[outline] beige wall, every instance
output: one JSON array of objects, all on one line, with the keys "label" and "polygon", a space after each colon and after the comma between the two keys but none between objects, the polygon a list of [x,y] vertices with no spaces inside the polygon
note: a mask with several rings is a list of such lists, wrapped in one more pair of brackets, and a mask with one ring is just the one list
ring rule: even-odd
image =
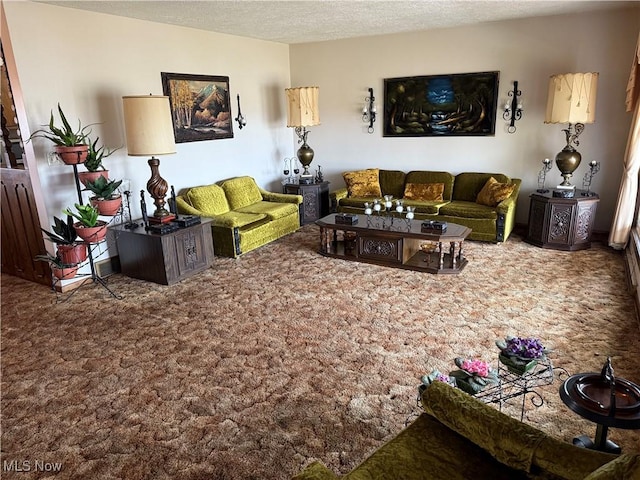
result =
[{"label": "beige wall", "polygon": [[[240,131],[234,121],[234,138],[178,144],[176,154],[161,157],[160,174],[178,191],[183,188],[212,182],[235,175],[253,175],[261,186],[276,186],[281,170],[281,158],[289,154],[292,133],[285,126],[284,88],[289,86],[289,47],[283,44],[166,25],[61,7],[21,1],[4,2],[13,47],[31,130],[48,121],[51,110],[59,101],[72,124],[80,117],[84,123],[101,122],[92,129],[110,148],[125,144],[121,99],[123,95],[162,94],[161,72],[219,75],[229,76],[233,117],[237,115],[236,94],[240,94],[242,110],[249,123]],[[77,200],[70,166],[48,166],[47,155],[52,146],[47,140],[34,140],[43,186],[46,190],[49,215],[61,216],[61,209]],[[151,172],[145,157],[128,157],[124,148],[104,161],[113,178],[131,179],[131,190],[136,193],[145,188]],[[139,198],[137,193],[133,204],[134,216],[140,217]],[[147,196],[147,206],[151,209],[151,202]]]},{"label": "beige wall", "polygon": [[[93,129],[110,147],[124,145],[121,96],[135,94],[162,93],[160,71],[230,76],[232,112],[236,116],[235,97],[239,92],[248,124],[242,131],[234,125],[234,139],[178,144],[177,154],[161,157],[161,175],[178,189],[238,175],[253,175],[261,186],[276,189],[280,183],[283,158],[292,156],[298,147],[294,133],[285,127],[284,88],[289,86],[320,85],[321,126],[312,127],[308,142],[317,151],[312,168],[321,164],[334,189],[343,185],[341,174],[344,170],[377,166],[384,168],[501,172],[524,179],[517,221],[527,223],[528,196],[536,187],[536,177],[544,157],[553,157],[565,145],[561,126],[542,124],[548,77],[552,74],[574,71],[600,71],[596,123],[586,127],[579,149],[584,159],[573,179],[579,186],[589,160],[603,162],[592,188],[602,196],[595,225],[598,230],[608,230],[614,209],[630,118],[624,111],[625,88],[640,21],[640,6],[626,10],[493,23],[469,27],[288,46],[281,44],[29,2],[5,1],[5,8],[31,130],[48,121],[50,111],[59,101],[70,117],[101,123]],[[361,108],[368,87],[373,87],[382,111],[384,77],[500,70],[499,102],[503,105],[514,80],[519,80],[525,112],[515,134],[508,134],[499,111],[495,137],[420,138],[382,138],[380,117],[371,136],[361,120]],[[48,191],[49,215],[59,215],[61,209],[76,199],[69,166],[47,166],[46,155],[51,145],[39,139],[35,143],[43,185]],[[130,179],[132,192],[144,189],[151,172],[141,157],[127,157],[125,148],[106,161],[113,177]],[[560,183],[559,171],[554,167],[548,177],[548,185]],[[134,201],[134,217],[140,214]]]},{"label": "beige wall", "polygon": [[[603,231],[610,228],[618,188],[630,119],[624,111],[625,90],[640,23],[640,5],[633,9],[492,23],[469,27],[296,45],[290,46],[292,86],[315,85],[320,86],[320,114],[322,125],[310,128],[309,143],[316,152],[314,165],[321,164],[326,177],[337,185],[344,185],[340,174],[346,170],[367,167],[378,167],[408,171],[414,169],[446,170],[455,173],[466,171],[501,172],[523,180],[517,215],[518,223],[527,223],[530,193],[537,188],[537,174],[545,157],[554,158],[565,144],[561,125],[543,124],[548,79],[551,74],[581,71],[598,71],[600,75],[595,124],[586,125],[578,150],[583,154],[583,162],[574,174],[573,184],[580,186],[590,160],[600,161],[603,167],[594,180],[592,188],[602,196],[596,219],[596,228]],[[508,134],[500,110],[498,114],[496,133],[494,137],[446,137],[386,138],[382,136],[382,117],[375,123],[375,134],[369,135],[360,116],[368,87],[373,87],[381,114],[383,107],[383,78],[450,73],[461,73],[500,70],[499,105],[504,105],[514,80],[519,81],[525,113],[514,134]],[[556,166],[549,172],[547,185],[555,186],[562,180]]]}]

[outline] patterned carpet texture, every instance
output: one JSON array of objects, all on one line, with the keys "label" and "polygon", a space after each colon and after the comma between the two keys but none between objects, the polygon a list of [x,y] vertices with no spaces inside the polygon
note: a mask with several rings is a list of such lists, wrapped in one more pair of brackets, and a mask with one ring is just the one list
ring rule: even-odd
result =
[{"label": "patterned carpet texture", "polygon": [[[469,263],[461,275],[434,275],[321,257],[317,252],[319,232],[315,224],[235,260],[216,257],[213,268],[169,288],[113,274],[108,285],[124,299],[116,300],[97,284],[85,285],[66,301],[48,288],[2,275],[1,381],[2,479],[286,479],[317,458],[338,473],[346,473],[403,428],[406,421],[417,414],[416,395],[421,376],[434,368],[447,372],[454,369],[454,357],[480,358],[498,366],[496,340],[510,334],[539,337],[552,352],[553,364],[572,373],[599,371],[609,355],[617,375],[640,384],[640,330],[631,295],[627,292],[623,255],[597,243],[589,250],[570,253],[546,250],[527,245],[516,235],[503,245],[474,242],[465,243]],[[538,408],[527,399],[523,420],[567,442],[579,434],[595,435],[595,425],[570,411],[558,397],[559,380],[538,389],[545,402]],[[609,437],[628,451],[640,451],[640,431],[610,429]],[[520,405],[517,400],[502,411],[519,419]]]}]

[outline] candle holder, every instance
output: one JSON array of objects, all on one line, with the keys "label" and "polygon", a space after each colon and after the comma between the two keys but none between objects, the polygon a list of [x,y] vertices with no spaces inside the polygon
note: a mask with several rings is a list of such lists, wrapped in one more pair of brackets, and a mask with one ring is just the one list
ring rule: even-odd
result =
[{"label": "candle holder", "polygon": [[592,161],[589,164],[589,171],[586,172],[583,178],[583,189],[587,191],[581,193],[582,196],[594,196],[597,194],[591,193],[590,189],[593,177],[596,174],[600,171],[600,162]]},{"label": "candle holder", "polygon": [[411,228],[411,221],[415,215],[415,207],[407,206],[405,207],[402,199],[393,200],[393,195],[386,195],[381,199],[374,199],[373,203],[367,202],[364,203],[364,212],[367,218],[367,227],[372,227],[376,228],[389,229],[393,227],[395,219],[405,219],[407,230]]},{"label": "candle holder", "polygon": [[550,159],[546,157],[543,161],[543,167],[540,171],[538,175],[538,188],[536,191],[539,193],[547,193],[550,191],[545,188],[546,175],[550,170],[552,168]]}]

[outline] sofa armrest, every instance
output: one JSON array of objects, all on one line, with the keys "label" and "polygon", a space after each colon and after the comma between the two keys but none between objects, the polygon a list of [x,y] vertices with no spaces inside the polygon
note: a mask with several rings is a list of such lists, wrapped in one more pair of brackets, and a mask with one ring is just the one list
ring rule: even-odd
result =
[{"label": "sofa armrest", "polygon": [[497,205],[496,208],[497,213],[506,215],[510,210],[515,209],[517,202],[518,197],[521,184],[521,179],[512,179],[511,183],[516,185],[511,195]]},{"label": "sofa armrest", "polygon": [[320,462],[316,461],[308,466],[301,472],[293,477],[292,476],[292,480],[338,480],[338,477],[330,470]]},{"label": "sofa armrest", "polygon": [[346,198],[348,195],[348,191],[346,187],[342,188],[336,190],[329,193],[331,211],[337,211],[338,205],[339,207],[339,202],[342,198]]},{"label": "sofa armrest", "polygon": [[176,206],[179,213],[184,214],[194,215],[201,216],[205,216],[201,211],[197,209],[190,205],[182,195],[178,195],[176,198]]},{"label": "sofa armrest", "polygon": [[298,205],[302,204],[303,200],[302,195],[270,192],[260,188],[260,194],[261,192],[264,201],[282,203],[292,203]]}]

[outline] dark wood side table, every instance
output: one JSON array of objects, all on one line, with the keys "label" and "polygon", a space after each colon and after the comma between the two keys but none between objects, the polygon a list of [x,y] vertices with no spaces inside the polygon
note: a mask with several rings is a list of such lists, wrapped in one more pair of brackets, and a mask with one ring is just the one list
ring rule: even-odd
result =
[{"label": "dark wood side table", "polygon": [[330,182],[326,181],[318,183],[305,185],[297,184],[284,184],[282,193],[302,195],[303,201],[300,220],[302,225],[314,222],[319,219],[329,214],[330,203],[329,202],[329,188]]},{"label": "dark wood side table", "polygon": [[[211,220],[203,218],[201,223],[180,229],[163,235],[147,232],[143,226],[132,229],[126,229],[122,224],[110,228],[115,237],[122,273],[131,277],[166,285],[170,285],[206,269],[214,262],[214,252],[211,228]],[[137,224],[142,224],[141,220],[137,220]]]},{"label": "dark wood side table", "polygon": [[596,194],[583,195],[586,191],[576,189],[574,197],[570,198],[553,197],[552,190],[547,193],[540,193],[534,192],[530,197],[530,207],[526,242],[540,247],[559,250],[572,251],[591,248],[591,235],[599,198]]}]

